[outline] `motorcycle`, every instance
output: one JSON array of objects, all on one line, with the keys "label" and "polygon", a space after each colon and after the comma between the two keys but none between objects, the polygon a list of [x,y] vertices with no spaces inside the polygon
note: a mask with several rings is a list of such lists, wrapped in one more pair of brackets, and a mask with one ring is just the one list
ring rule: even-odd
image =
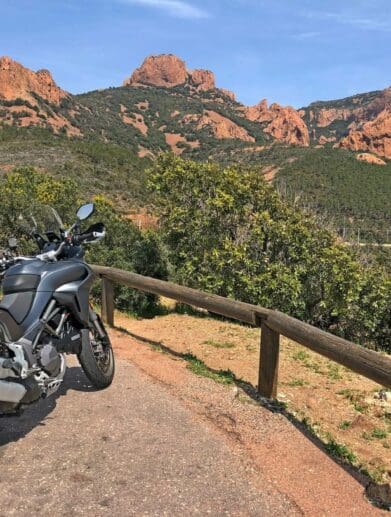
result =
[{"label": "motorcycle", "polygon": [[108,334],[100,318],[89,304],[90,289],[95,277],[94,273],[84,260],[83,244],[98,242],[105,236],[105,228],[102,222],[93,224],[83,232],[80,224],[92,215],[95,209],[94,204],[90,203],[78,208],[76,222],[66,231],[55,209],[47,207],[56,222],[56,227],[48,229],[42,235],[36,223],[31,235],[39,247],[39,253],[34,256],[21,256],[16,253],[16,239],[10,239],[10,247],[0,260],[3,296],[0,305],[0,416],[20,414],[26,406],[55,393],[63,381],[66,369],[65,354],[75,354],[78,358],[82,368],[94,387],[101,389],[108,387],[112,382],[115,368],[113,351]]}]

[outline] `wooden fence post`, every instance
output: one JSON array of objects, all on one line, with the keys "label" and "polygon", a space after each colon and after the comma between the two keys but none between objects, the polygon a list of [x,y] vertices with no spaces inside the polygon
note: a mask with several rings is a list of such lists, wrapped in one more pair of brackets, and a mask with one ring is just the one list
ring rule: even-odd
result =
[{"label": "wooden fence post", "polygon": [[280,337],[279,333],[273,330],[267,326],[266,322],[262,321],[261,328],[260,359],[258,385],[258,391],[261,396],[268,398],[277,398],[279,356],[279,347]]},{"label": "wooden fence post", "polygon": [[103,322],[108,324],[110,326],[114,326],[114,286],[112,282],[106,278],[102,276],[102,293],[101,314]]}]

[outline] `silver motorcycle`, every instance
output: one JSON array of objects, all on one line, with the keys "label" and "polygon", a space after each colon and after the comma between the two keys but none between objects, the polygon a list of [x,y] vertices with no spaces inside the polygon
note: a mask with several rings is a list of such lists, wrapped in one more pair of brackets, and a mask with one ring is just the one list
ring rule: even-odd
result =
[{"label": "silver motorcycle", "polygon": [[36,223],[31,234],[38,246],[40,252],[34,256],[19,256],[15,253],[16,243],[11,241],[12,252],[8,252],[0,261],[3,296],[0,306],[0,416],[18,414],[28,405],[57,391],[63,380],[66,369],[65,354],[75,354],[88,378],[97,389],[103,389],[111,384],[114,374],[114,355],[108,334],[100,318],[91,307],[89,301],[90,289],[94,279],[94,273],[84,260],[83,244],[98,242],[106,235],[103,223],[95,223],[83,232],[81,223],[94,213],[94,205],[90,203],[80,207],[76,215],[76,222],[66,231],[55,209],[47,208],[54,222],[41,234]]}]

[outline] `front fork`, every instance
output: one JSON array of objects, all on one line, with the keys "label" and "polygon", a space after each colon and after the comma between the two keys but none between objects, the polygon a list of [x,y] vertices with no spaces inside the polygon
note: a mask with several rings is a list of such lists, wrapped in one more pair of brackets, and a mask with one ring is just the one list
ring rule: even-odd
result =
[{"label": "front fork", "polygon": [[100,337],[103,339],[107,336],[104,329],[101,324],[100,320],[93,309],[90,306],[89,313],[89,319],[96,329]]}]

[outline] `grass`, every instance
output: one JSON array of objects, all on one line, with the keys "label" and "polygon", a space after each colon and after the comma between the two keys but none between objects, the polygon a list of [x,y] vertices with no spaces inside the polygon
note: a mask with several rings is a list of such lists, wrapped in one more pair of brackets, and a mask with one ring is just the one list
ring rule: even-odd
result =
[{"label": "grass", "polygon": [[380,484],[384,483],[384,479],[385,469],[384,467],[377,467],[367,470],[362,468],[362,472],[371,477],[376,483]]},{"label": "grass", "polygon": [[378,439],[382,439],[387,438],[388,434],[388,433],[386,430],[378,428],[376,428],[372,430],[371,435],[373,438]]},{"label": "grass", "polygon": [[345,420],[341,422],[338,427],[339,427],[339,429],[345,430],[351,427],[352,423],[351,421]]},{"label": "grass", "polygon": [[358,412],[362,413],[366,413],[368,406],[364,404],[358,403],[360,402],[355,402],[353,405],[355,410]]},{"label": "grass", "polygon": [[205,377],[213,380],[216,382],[227,385],[234,383],[235,377],[233,373],[229,370],[223,370],[215,371],[211,369],[201,360],[192,354],[189,353],[182,356],[187,362],[187,368],[193,373],[199,376]]},{"label": "grass", "polygon": [[[303,417],[301,422],[309,433],[322,441],[327,452],[332,456],[347,464],[348,464],[357,469],[364,475],[369,477],[378,484],[384,482],[384,478],[385,468],[381,466],[369,468],[368,465],[361,463],[354,452],[346,445],[337,441],[330,433],[323,433],[318,423],[311,423],[308,417]],[[350,421],[342,421],[339,426],[340,429],[346,429],[350,427],[351,423]],[[384,432],[378,433],[379,429],[374,429],[371,434],[375,431],[375,435],[384,436]],[[383,442],[383,447],[390,448],[390,446],[387,442]]]},{"label": "grass", "polygon": [[344,389],[336,393],[343,396],[350,401],[353,405],[354,409],[358,412],[362,413],[366,413],[368,409],[368,405],[364,402],[363,401],[363,393],[358,390],[346,389]]},{"label": "grass", "polygon": [[333,380],[341,380],[342,378],[341,371],[340,373],[340,368],[337,364],[333,364],[333,363],[328,365],[328,377]]},{"label": "grass", "polygon": [[362,438],[366,440],[371,441],[372,439],[371,433],[366,432],[364,431],[361,435]]},{"label": "grass", "polygon": [[322,374],[324,373],[319,364],[315,361],[311,362],[310,360],[310,356],[306,351],[302,350],[295,352],[292,356],[292,358],[296,361],[300,361],[305,367],[314,371],[315,373]]},{"label": "grass", "polygon": [[363,432],[361,436],[366,440],[371,441],[375,439],[383,439],[387,438],[388,434],[386,430],[378,428],[374,428],[370,433],[366,432]]},{"label": "grass", "polygon": [[357,458],[355,454],[346,446],[334,440],[334,438],[330,437],[328,443],[325,444],[326,451],[333,456],[353,464],[356,462]]},{"label": "grass", "polygon": [[294,387],[300,387],[308,384],[308,382],[302,379],[294,379],[291,381],[286,383],[287,386]]},{"label": "grass", "polygon": [[209,339],[203,342],[203,344],[209,345],[215,347],[213,348],[227,349],[234,348],[235,346],[235,344],[231,342],[218,342],[211,339]]},{"label": "grass", "polygon": [[292,355],[292,358],[297,361],[303,361],[301,362],[308,361],[310,357],[308,353],[302,350],[300,350]]}]

